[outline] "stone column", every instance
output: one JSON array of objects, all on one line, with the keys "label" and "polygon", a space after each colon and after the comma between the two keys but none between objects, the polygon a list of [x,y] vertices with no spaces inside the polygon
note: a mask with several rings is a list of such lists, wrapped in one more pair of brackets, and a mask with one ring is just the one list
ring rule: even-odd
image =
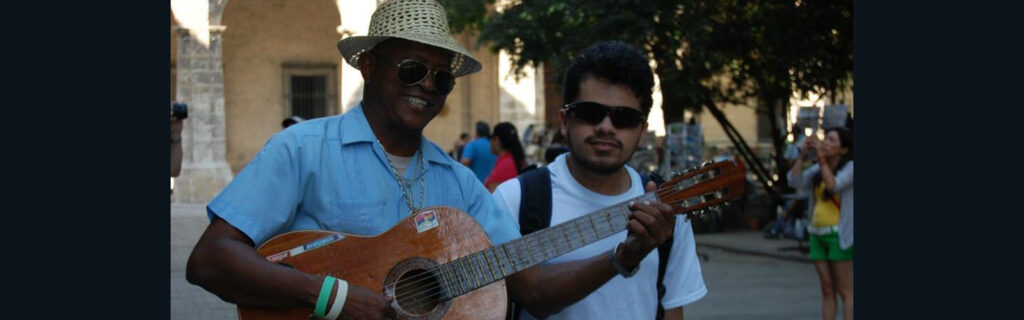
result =
[{"label": "stone column", "polygon": [[185,203],[207,203],[233,178],[231,170],[225,159],[226,147],[223,72],[221,49],[221,34],[224,30],[224,26],[210,26],[210,43],[208,48],[199,43],[189,34],[187,29],[178,28],[176,101],[187,103],[189,107],[182,134],[183,157],[181,174],[175,180],[172,202]]}]

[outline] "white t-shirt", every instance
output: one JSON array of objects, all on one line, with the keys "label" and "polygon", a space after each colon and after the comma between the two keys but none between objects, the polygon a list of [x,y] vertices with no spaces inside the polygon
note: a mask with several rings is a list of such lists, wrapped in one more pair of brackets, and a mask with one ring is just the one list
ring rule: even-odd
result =
[{"label": "white t-shirt", "polygon": [[[628,279],[618,275],[582,300],[553,315],[548,319],[652,319],[656,316],[657,300],[657,276],[659,260],[658,250],[653,250],[642,262],[636,275]],[[630,190],[620,195],[608,196],[594,192],[580,185],[571,175],[566,164],[567,153],[559,156],[549,166],[552,185],[552,209],[551,226],[556,225],[639,196],[644,193],[639,174],[626,165],[633,183]],[[685,218],[677,217],[673,244],[664,280],[667,291],[661,302],[666,310],[689,304],[703,297],[707,292],[696,255],[692,226]],[[628,231],[623,231],[543,263],[549,264],[586,259],[598,255],[605,255],[617,244],[625,241]],[[513,221],[518,221],[521,197],[519,179],[511,179],[498,186],[493,194],[496,203],[512,215]],[[536,319],[524,310],[522,314],[522,319]]]}]

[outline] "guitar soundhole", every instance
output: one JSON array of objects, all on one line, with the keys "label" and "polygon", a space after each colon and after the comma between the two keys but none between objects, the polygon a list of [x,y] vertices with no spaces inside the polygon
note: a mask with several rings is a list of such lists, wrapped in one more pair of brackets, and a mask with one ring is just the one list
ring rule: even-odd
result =
[{"label": "guitar soundhole", "polygon": [[383,293],[394,298],[392,305],[396,309],[399,319],[413,319],[436,320],[441,319],[447,312],[451,305],[451,298],[447,296],[438,275],[435,271],[439,266],[435,261],[421,257],[412,257],[398,263],[390,270],[385,278]]},{"label": "guitar soundhole", "polygon": [[441,293],[440,283],[434,275],[424,270],[411,270],[400,277],[395,287],[395,294],[398,304],[406,311],[414,315],[423,315],[431,311],[440,303]]}]

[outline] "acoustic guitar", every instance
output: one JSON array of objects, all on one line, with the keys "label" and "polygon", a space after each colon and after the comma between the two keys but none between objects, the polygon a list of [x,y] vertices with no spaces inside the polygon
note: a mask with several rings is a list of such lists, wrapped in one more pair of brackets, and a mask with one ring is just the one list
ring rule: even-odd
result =
[{"label": "acoustic guitar", "polygon": [[[696,214],[703,214],[742,194],[745,183],[743,174],[732,161],[714,163],[710,162],[677,175],[663,184],[658,190],[493,247],[485,232],[471,216],[455,208],[440,206],[427,208],[413,213],[382,234],[369,237],[326,231],[293,231],[273,237],[256,250],[270,261],[321,276],[330,275],[394,298],[392,305],[400,319],[504,319],[507,299],[503,278],[627,229],[630,213],[629,201],[658,201],[670,205],[688,218]],[[238,307],[239,319],[307,319],[312,317],[312,308],[258,308]]]}]

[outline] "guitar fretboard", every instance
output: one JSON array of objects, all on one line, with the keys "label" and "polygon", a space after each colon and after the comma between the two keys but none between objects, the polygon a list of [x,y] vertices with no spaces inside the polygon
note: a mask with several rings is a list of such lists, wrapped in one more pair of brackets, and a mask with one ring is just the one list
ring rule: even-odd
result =
[{"label": "guitar fretboard", "polygon": [[627,229],[630,212],[628,205],[631,201],[658,201],[656,194],[652,192],[630,200],[596,211],[548,228],[542,229],[521,238],[462,257],[441,265],[437,270],[444,292],[445,299],[451,299],[504,278],[510,275],[541,263]]}]

